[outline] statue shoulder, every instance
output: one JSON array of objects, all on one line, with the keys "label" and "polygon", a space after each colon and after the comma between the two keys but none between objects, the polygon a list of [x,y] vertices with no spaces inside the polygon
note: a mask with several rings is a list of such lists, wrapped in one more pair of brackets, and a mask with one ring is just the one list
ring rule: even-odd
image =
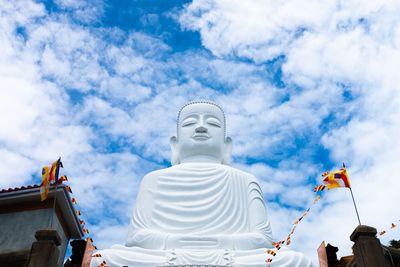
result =
[{"label": "statue shoulder", "polygon": [[148,173],[143,177],[142,182],[148,183],[149,182],[155,182],[159,176],[166,172],[166,169],[158,169],[160,170],[155,170]]},{"label": "statue shoulder", "polygon": [[234,172],[236,172],[236,176],[238,177],[242,177],[242,179],[245,179],[245,183],[247,184],[247,188],[248,196],[249,200],[259,200],[260,206],[261,204],[264,210],[265,208],[265,203],[263,197],[263,191],[260,184],[258,180],[253,174],[237,169],[231,167]]},{"label": "statue shoulder", "polygon": [[236,175],[242,177],[248,181],[248,183],[254,183],[259,184],[258,180],[253,174],[243,171],[239,169],[234,168],[230,166],[226,166],[234,173],[236,173]]},{"label": "statue shoulder", "polygon": [[172,167],[167,167],[169,168],[160,169],[152,171],[148,173],[143,177],[142,182],[143,183],[155,183],[158,179],[161,176],[169,173],[172,171]]}]

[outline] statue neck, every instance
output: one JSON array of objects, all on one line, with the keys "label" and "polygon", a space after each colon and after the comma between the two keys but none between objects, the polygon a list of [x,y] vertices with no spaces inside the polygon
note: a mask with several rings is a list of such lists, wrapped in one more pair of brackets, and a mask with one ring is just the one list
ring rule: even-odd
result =
[{"label": "statue neck", "polygon": [[207,155],[196,155],[194,156],[190,156],[180,160],[181,163],[197,163],[195,162],[204,163],[216,163],[221,164],[221,159]]}]

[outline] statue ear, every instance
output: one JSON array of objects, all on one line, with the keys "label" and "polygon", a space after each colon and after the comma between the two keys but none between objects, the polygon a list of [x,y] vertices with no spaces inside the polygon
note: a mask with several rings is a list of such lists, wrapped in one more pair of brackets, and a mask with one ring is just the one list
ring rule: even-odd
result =
[{"label": "statue ear", "polygon": [[223,159],[222,164],[229,165],[230,165],[232,150],[232,139],[230,137],[226,137],[225,140],[225,147],[223,155]]},{"label": "statue ear", "polygon": [[176,136],[172,136],[170,139],[171,155],[171,163],[172,165],[176,165],[180,163],[179,158],[179,156],[177,146],[178,141]]}]

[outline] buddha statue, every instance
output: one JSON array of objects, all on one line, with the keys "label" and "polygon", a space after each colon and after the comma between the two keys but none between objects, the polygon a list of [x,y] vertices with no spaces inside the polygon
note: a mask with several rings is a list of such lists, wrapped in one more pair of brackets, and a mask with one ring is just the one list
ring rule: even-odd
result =
[{"label": "buddha statue", "polygon": [[[266,267],[267,249],[274,249],[271,229],[262,192],[257,179],[252,175],[229,166],[232,144],[232,139],[226,136],[226,125],[224,112],[217,104],[205,101],[188,102],[180,111],[177,120],[177,136],[171,137],[170,141],[172,150],[172,167],[155,171],[148,174],[143,178],[130,224],[125,246],[119,245],[96,252],[101,254],[102,258],[92,257],[91,267],[97,267],[104,259],[108,266],[119,266],[142,267],[199,265],[204,266]],[[310,260],[300,253],[282,248],[273,259],[271,267],[312,267]]]}]

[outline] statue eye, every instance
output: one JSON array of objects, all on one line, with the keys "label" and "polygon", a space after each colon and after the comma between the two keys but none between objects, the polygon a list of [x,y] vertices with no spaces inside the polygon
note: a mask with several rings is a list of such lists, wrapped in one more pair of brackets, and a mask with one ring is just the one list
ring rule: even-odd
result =
[{"label": "statue eye", "polygon": [[207,118],[206,122],[211,125],[214,126],[221,128],[219,127],[221,127],[221,123],[218,119],[214,118]]},{"label": "statue eye", "polygon": [[187,118],[189,119],[185,119],[182,123],[182,127],[184,127],[196,124],[197,122],[198,121],[194,118]]}]

